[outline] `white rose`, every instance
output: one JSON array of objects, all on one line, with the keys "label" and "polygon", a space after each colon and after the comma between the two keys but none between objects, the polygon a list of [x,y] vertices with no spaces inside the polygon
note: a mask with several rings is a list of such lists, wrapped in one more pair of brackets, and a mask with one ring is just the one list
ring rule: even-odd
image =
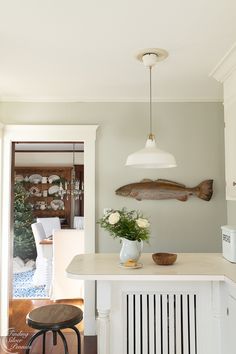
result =
[{"label": "white rose", "polygon": [[148,228],[150,225],[149,221],[147,219],[139,218],[136,220],[137,225],[141,228]]},{"label": "white rose", "polygon": [[111,214],[110,215],[108,219],[109,224],[113,225],[117,223],[120,219],[120,214],[117,212],[115,212]]}]

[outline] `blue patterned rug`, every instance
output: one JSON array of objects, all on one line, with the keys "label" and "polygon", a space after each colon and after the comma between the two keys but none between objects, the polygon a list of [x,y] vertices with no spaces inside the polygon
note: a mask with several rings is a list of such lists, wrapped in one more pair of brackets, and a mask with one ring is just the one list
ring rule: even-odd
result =
[{"label": "blue patterned rug", "polygon": [[26,272],[25,272],[13,274],[13,298],[47,298],[45,290],[45,286],[42,286],[36,287],[32,284],[32,280],[34,273],[34,271],[28,271]]}]

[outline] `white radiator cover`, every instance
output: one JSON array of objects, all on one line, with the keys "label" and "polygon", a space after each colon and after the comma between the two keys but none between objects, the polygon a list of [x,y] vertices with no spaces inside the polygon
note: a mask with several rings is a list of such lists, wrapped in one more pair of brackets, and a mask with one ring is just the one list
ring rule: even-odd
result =
[{"label": "white radiator cover", "polygon": [[193,293],[184,293],[134,292],[128,292],[123,294],[124,310],[124,332],[125,350],[124,354],[197,354],[197,294]]},{"label": "white radiator cover", "polygon": [[[109,325],[110,331],[109,335],[110,349],[110,354],[221,354],[220,347],[219,308],[217,293],[214,289],[213,283],[209,282],[191,282],[187,281],[171,282],[138,282],[134,281],[130,282],[120,281],[110,283],[110,296],[108,289],[102,284],[104,294],[102,308],[105,309],[111,309],[109,316]],[[111,298],[111,303],[105,299],[107,296]]]}]

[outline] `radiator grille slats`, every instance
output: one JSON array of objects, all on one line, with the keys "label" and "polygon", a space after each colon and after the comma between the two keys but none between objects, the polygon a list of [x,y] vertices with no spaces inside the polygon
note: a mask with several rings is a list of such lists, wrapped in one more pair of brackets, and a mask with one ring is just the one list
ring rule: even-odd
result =
[{"label": "radiator grille slats", "polygon": [[168,347],[168,310],[167,312],[168,308],[169,305],[167,299],[168,299],[168,295],[164,294],[165,295],[161,295],[162,301],[162,335],[163,349],[163,353],[169,354]]},{"label": "radiator grille slats", "polygon": [[142,295],[142,349],[141,353],[144,354],[148,354],[148,332],[147,328],[148,324],[147,318],[148,310],[147,299],[147,295]]},{"label": "radiator grille slats", "polygon": [[[174,324],[175,320],[174,309],[174,295],[172,294],[171,294],[167,296],[169,296],[169,316],[168,316],[170,320],[169,321],[169,353],[171,354],[175,354],[175,333],[175,328]],[[172,319],[174,320],[171,320]]]},{"label": "radiator grille slats", "polygon": [[149,309],[153,308],[153,311],[149,311],[149,337],[150,339],[153,338],[153,340],[150,340],[149,345],[149,352],[151,353],[155,353],[155,342],[154,338],[155,334],[155,320],[154,299],[154,295],[152,294],[150,295],[149,296]]},{"label": "radiator grille slats", "polygon": [[135,353],[137,354],[141,354],[140,335],[141,337],[141,326],[140,313],[141,315],[140,304],[141,300],[140,296],[135,296],[135,308],[136,314],[135,319],[136,317],[135,324],[135,334],[136,332],[135,339]]},{"label": "radiator grille slats", "polygon": [[125,304],[125,328],[126,354],[197,354],[197,319],[196,315],[197,311],[197,298],[196,294],[188,293],[181,294],[177,293],[164,294],[156,293],[126,293],[124,298]]},{"label": "radiator grille slats", "polygon": [[181,354],[182,354],[182,343],[181,338],[182,340],[181,319],[181,296],[180,294],[176,294],[175,297],[175,311],[176,315],[175,322],[176,343],[176,353]]},{"label": "radiator grille slats", "polygon": [[[190,343],[190,353],[193,354],[197,354],[196,343],[196,332],[195,334],[196,325],[195,320],[196,322],[196,313],[194,312],[195,310],[194,298],[193,296],[189,296],[189,325],[190,333],[189,331]],[[194,340],[191,340],[192,339]]]},{"label": "radiator grille slats", "polygon": [[128,333],[130,340],[126,343],[128,343],[128,352],[131,353],[135,353],[134,348],[135,334],[134,329],[135,331],[135,316],[136,314],[134,304],[134,296],[132,295],[129,296],[128,305],[128,320],[129,318],[128,325]]},{"label": "radiator grille slats", "polygon": [[183,347],[183,353],[186,354],[190,352],[188,350],[189,346],[189,339],[188,322],[188,312],[187,301],[187,297],[186,295],[182,295],[182,310],[183,314],[182,325],[182,329]]},{"label": "radiator grille slats", "polygon": [[162,352],[162,347],[161,343],[162,341],[161,322],[161,296],[158,296],[154,295],[154,302],[156,303],[156,307],[154,312],[155,314],[155,323],[156,331],[153,333],[156,333],[156,336],[154,337],[155,347],[156,351],[153,352],[156,354],[161,354]]}]

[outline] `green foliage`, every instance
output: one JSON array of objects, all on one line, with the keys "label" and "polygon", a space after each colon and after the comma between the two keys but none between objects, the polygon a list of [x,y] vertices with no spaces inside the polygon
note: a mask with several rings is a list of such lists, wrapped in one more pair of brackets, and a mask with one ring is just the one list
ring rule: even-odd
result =
[{"label": "green foliage", "polygon": [[128,211],[124,208],[120,210],[114,210],[112,209],[107,212],[102,218],[98,220],[99,225],[110,233],[114,238],[118,237],[119,238],[125,238],[132,241],[136,240],[141,241],[148,241],[150,236],[150,232],[149,227],[150,225],[148,219],[143,217],[143,214],[139,211],[131,210],[133,211]]},{"label": "green foliage", "polygon": [[13,254],[15,258],[17,256],[24,260],[28,258],[29,259],[35,259],[37,254],[35,244],[34,237],[31,228],[31,224],[35,222],[32,211],[32,207],[28,200],[29,194],[24,187],[23,183],[19,182],[15,183],[14,190],[14,237]]}]

